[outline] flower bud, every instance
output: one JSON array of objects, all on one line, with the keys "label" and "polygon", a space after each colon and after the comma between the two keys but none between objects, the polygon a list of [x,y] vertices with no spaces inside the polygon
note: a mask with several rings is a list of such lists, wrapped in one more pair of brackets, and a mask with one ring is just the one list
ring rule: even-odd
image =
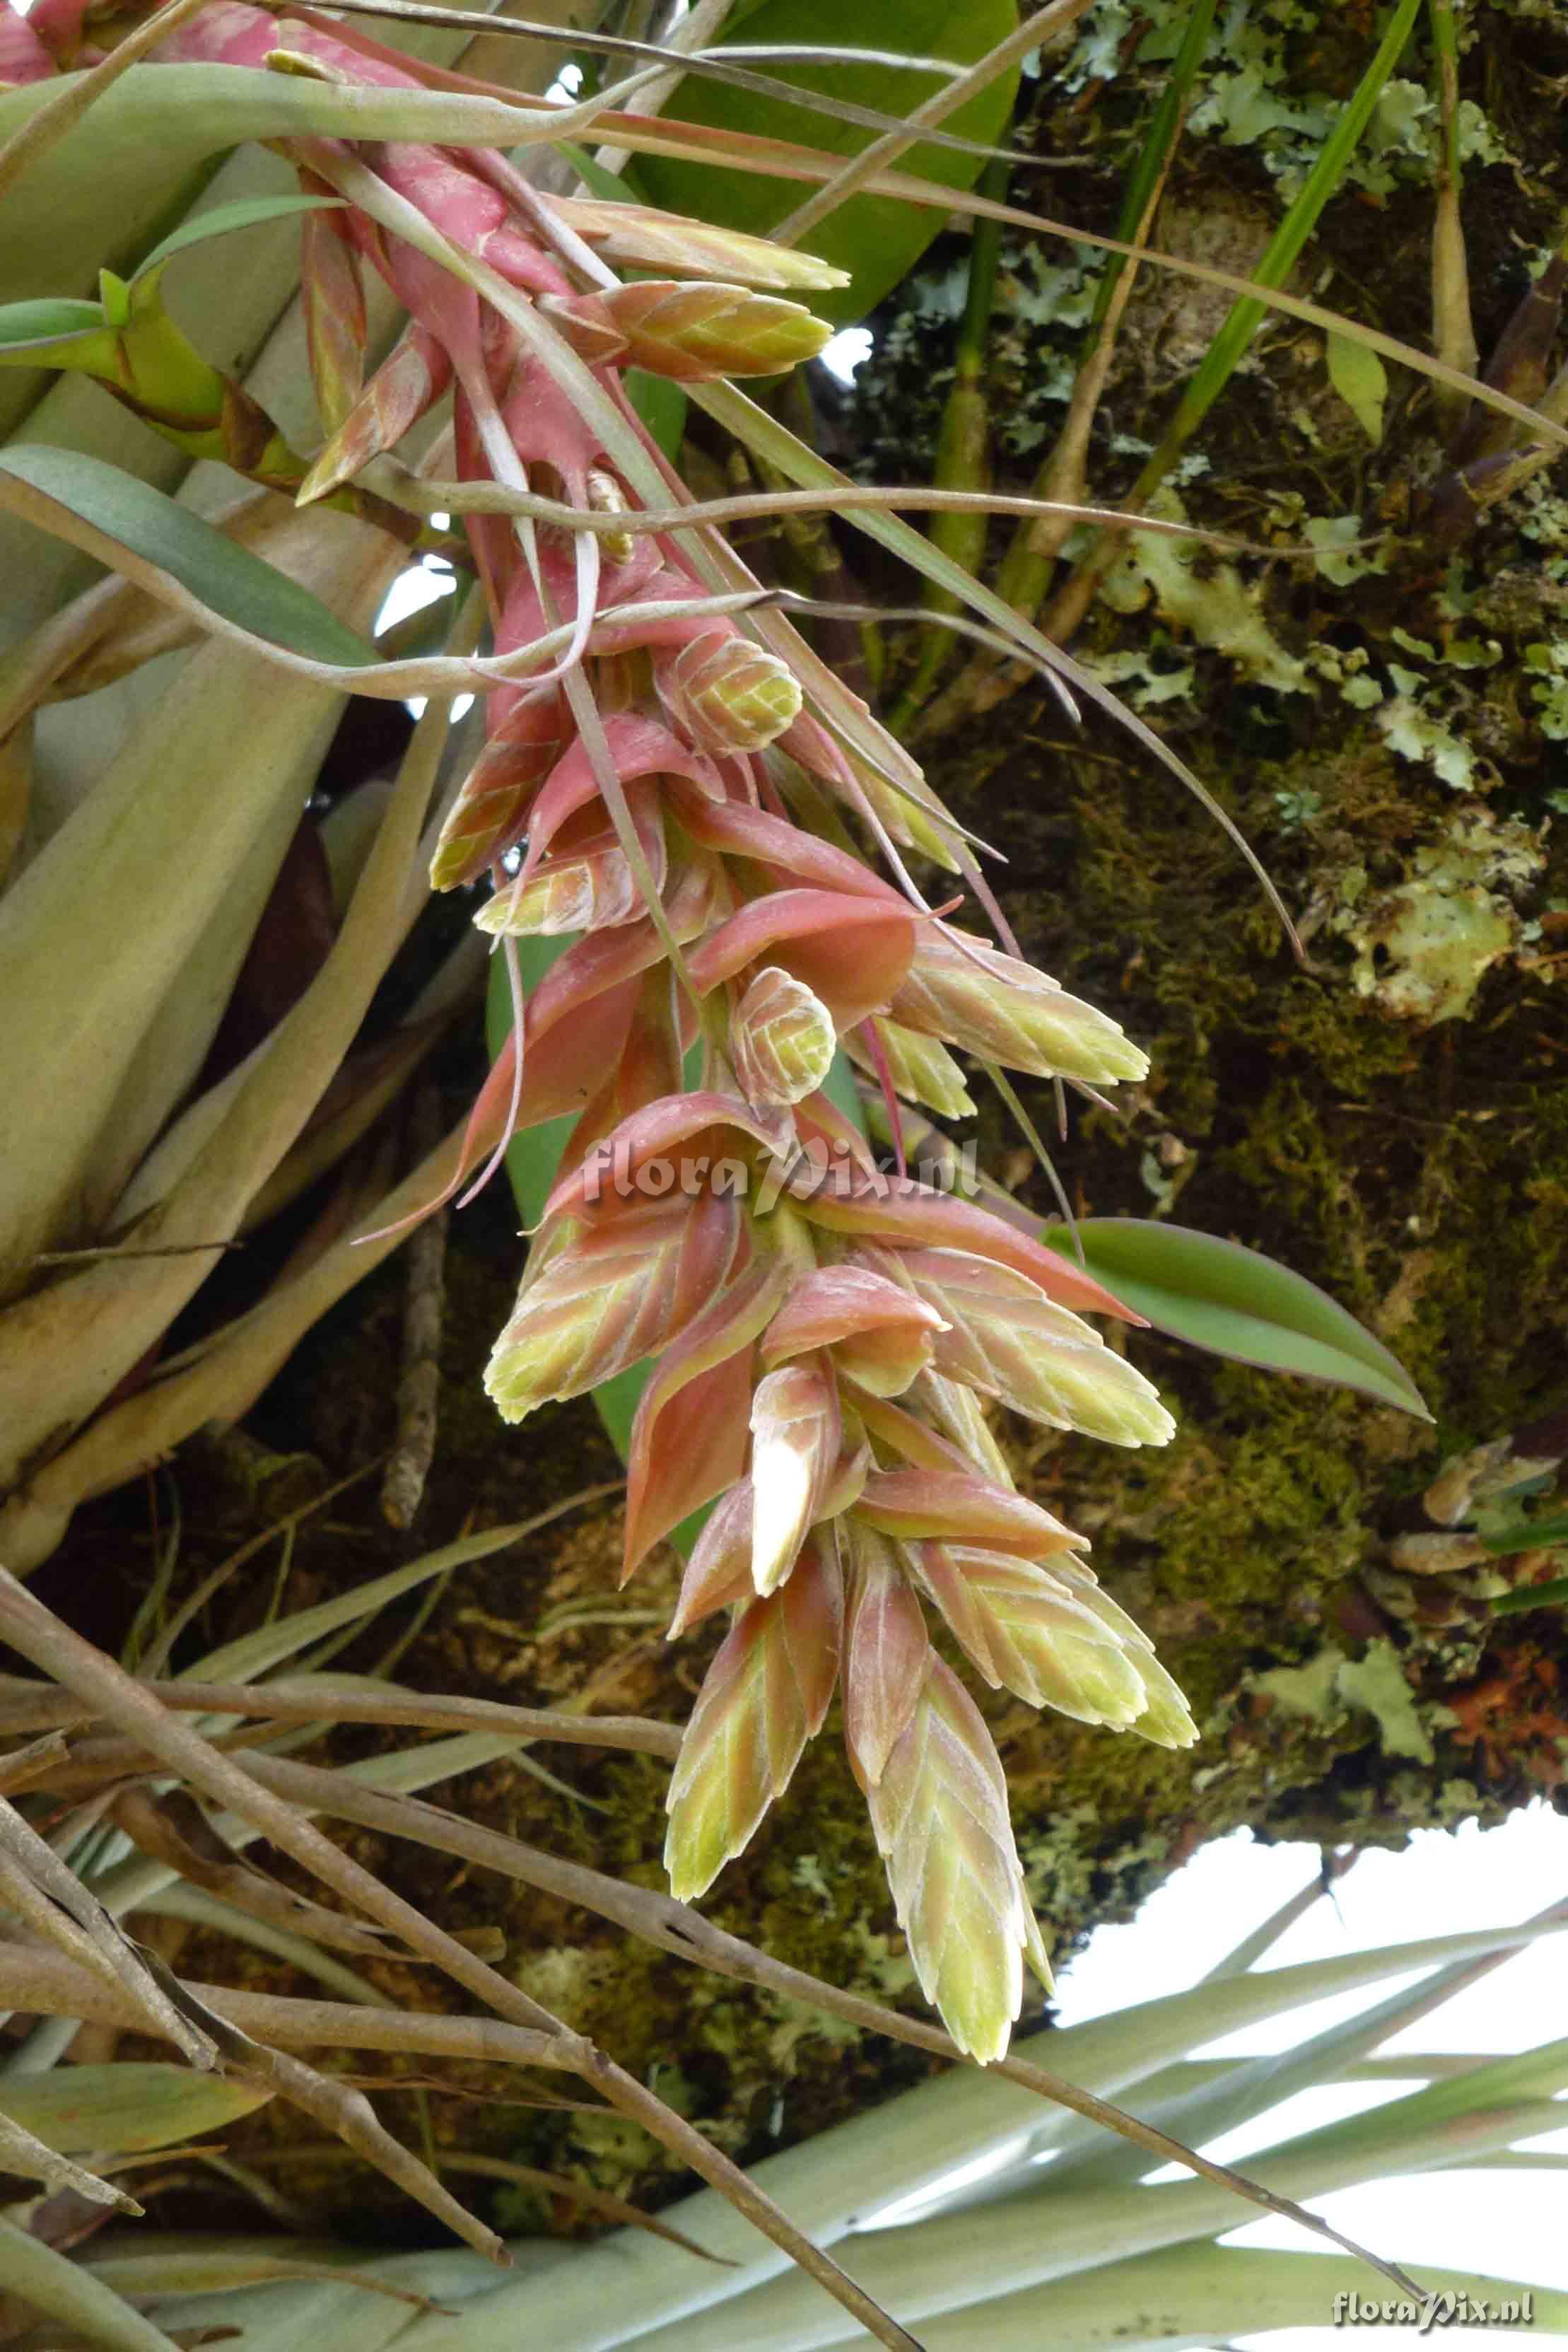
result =
[{"label": "flower bud", "polygon": [[475,878],[522,837],[534,794],[572,740],[573,729],[560,697],[551,689],[522,696],[484,745],[446,817],[429,872],[433,888],[447,890]]},{"label": "flower bud", "polygon": [[1055,1573],[1033,1563],[963,1543],[924,1542],[910,1549],[924,1586],[974,1664],[993,1687],[1004,1686],[1033,1706],[1049,1706],[1078,1720],[1119,1729],[1133,1727],[1148,1704],[1143,1669],[1152,1660],[1140,1643],[1124,1643],[1114,1630],[1082,1602]]},{"label": "flower bud", "polygon": [[1098,1085],[1144,1077],[1148,1068],[1147,1057],[1107,1015],[1063,992],[1058,983],[1026,964],[943,922],[923,925],[909,975],[891,1002],[895,1020],[980,1056],[1040,1076],[1064,1076]]},{"label": "flower bud", "polygon": [[[613,928],[634,920],[646,910],[626,856],[614,834],[600,834],[568,853],[552,856],[526,878],[519,877],[494,893],[473,917],[476,927],[489,933],[517,936],[555,936]],[[662,890],[667,875],[664,831],[656,824],[643,830],[643,839],[655,888]]]},{"label": "flower bud", "polygon": [[[819,354],[831,335],[831,327],[800,304],[722,284],[646,279],[582,296],[544,298],[538,306],[555,318],[586,358],[614,357],[617,341],[630,363],[673,380],[692,382],[779,373]],[[606,348],[584,349],[583,338],[591,338]]]},{"label": "flower bud", "polygon": [[418,322],[411,320],[397,344],[341,419],[333,419],[331,436],[306,474],[297,493],[298,503],[304,505],[329,495],[384,451],[393,446],[444,393],[452,374],[451,361],[443,345]]},{"label": "flower bud", "polygon": [[689,1719],[668,1791],[665,1865],[675,1898],[686,1900],[705,1892],[726,1861],[744,1849],[767,1808],[787,1787],[806,1741],[821,1728],[837,1677],[842,1605],[841,1580],[833,1557],[809,1545],[787,1585],[767,1598],[753,1599],[716,1654]]},{"label": "flower bud", "polygon": [[518,1423],[541,1403],[584,1393],[665,1345],[684,1331],[723,1283],[739,1244],[740,1220],[737,1203],[715,1192],[693,1201],[679,1197],[622,1207],[551,1252],[548,1239],[536,1247],[513,1313],[497,1341],[485,1372],[485,1386],[504,1419]]},{"label": "flower bud", "polygon": [[1151,1383],[1076,1315],[1054,1303],[1023,1273],[967,1253],[946,1250],[898,1252],[897,1269],[949,1327],[934,1339],[936,1370],[1001,1402],[1031,1419],[1127,1446],[1167,1444],[1176,1426]]},{"label": "flower bud", "polygon": [[713,1507],[693,1549],[665,1639],[674,1641],[715,1610],[747,1601],[755,1596],[751,1572],[753,1493],[749,1478],[737,1483]]},{"label": "flower bud", "polygon": [[[319,415],[329,433],[335,433],[351,413],[363,386],[362,362],[368,338],[367,314],[357,249],[338,212],[325,209],[305,214],[302,225],[300,300],[304,309],[308,361]],[[327,194],[327,186],[307,173],[301,180],[307,193]]]},{"label": "flower bud", "polygon": [[1144,1687],[1144,1708],[1127,1727],[1142,1738],[1168,1748],[1180,1748],[1195,1744],[1198,1735],[1184,1694],[1155,1655],[1150,1639],[1101,1589],[1088,1562],[1081,1559],[1071,1561],[1053,1561],[1051,1573],[1085,1608],[1117,1635],[1134,1656]]},{"label": "flower bud", "polygon": [[901,1394],[931,1360],[931,1334],[941,1328],[939,1317],[907,1287],[869,1269],[851,1264],[818,1268],[800,1284],[763,1339],[763,1360],[768,1365],[818,1347],[831,1346],[838,1370],[876,1397]]},{"label": "flower bud", "polygon": [[717,756],[760,751],[785,731],[801,709],[802,698],[800,684],[783,662],[734,630],[708,630],[672,653],[656,653],[653,660],[654,684],[674,724],[701,749]]},{"label": "flower bud", "polygon": [[893,1546],[862,1520],[852,1517],[841,1524],[851,1565],[846,1603],[843,1703],[845,1737],[851,1760],[862,1787],[875,1787],[918,1705],[930,1649],[920,1603],[899,1563]]},{"label": "flower bud", "polygon": [[556,197],[551,205],[566,223],[613,263],[638,268],[657,268],[690,276],[727,278],[742,284],[816,290],[849,285],[849,274],[812,255],[758,237],[622,201]]},{"label": "flower bud", "polygon": [[826,1080],[836,1050],[836,1034],[831,1014],[808,986],[776,966],[760,971],[747,988],[731,1021],[730,1036],[737,1074],[748,1101],[758,1108],[793,1106],[819,1089]]}]

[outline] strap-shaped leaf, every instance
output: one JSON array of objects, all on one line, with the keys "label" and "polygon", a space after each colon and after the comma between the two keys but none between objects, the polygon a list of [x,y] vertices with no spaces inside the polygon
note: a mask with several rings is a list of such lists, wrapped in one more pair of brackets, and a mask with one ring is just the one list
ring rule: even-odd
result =
[{"label": "strap-shaped leaf", "polygon": [[67,338],[100,330],[104,322],[100,304],[91,300],[46,298],[0,306],[0,351],[24,351],[35,345],[55,343]]},{"label": "strap-shaped leaf", "polygon": [[133,276],[139,278],[162,266],[179,251],[212,239],[278,218],[329,208],[346,208],[346,201],[340,197],[292,194],[246,199],[220,205],[189,218],[157,245],[138,266]]},{"label": "strap-shaped leaf", "polygon": [[77,452],[37,445],[16,445],[0,451],[0,468],[172,578],[214,614],[266,640],[317,660],[343,667],[371,667],[377,663],[374,649],[332,614],[315,595],[160,491],[110,464]]},{"label": "strap-shaped leaf", "polygon": [[[1147,1219],[1106,1218],[1080,1221],[1076,1228],[1088,1270],[1157,1328],[1210,1351],[1250,1364],[1359,1391],[1423,1419],[1432,1418],[1415,1386],[1394,1355],[1316,1286],[1254,1249],[1207,1234]],[[1064,1226],[1047,1230],[1044,1238],[1064,1255],[1073,1256],[1073,1241]]]},{"label": "strap-shaped leaf", "polygon": [[[949,57],[961,64],[977,60],[1018,26],[1015,0],[861,0],[851,16],[838,0],[762,0],[745,18],[744,42],[831,46],[850,37],[859,46]],[[854,197],[802,238],[802,247],[851,272],[849,289],[805,297],[824,316],[841,325],[862,318],[912,268],[942,224],[940,213],[881,196]],[[641,186],[666,208],[764,236],[799,203],[800,188],[740,169],[716,170],[649,155],[637,164]],[[666,117],[749,134],[805,142],[837,160],[856,153],[869,142],[866,129],[746,90],[688,79],[665,110]],[[890,65],[768,66],[777,78],[901,118],[932,92],[932,82]],[[988,143],[1004,135],[1017,80],[1004,74],[952,115],[943,128]],[[979,158],[927,145],[915,150],[905,168],[946,185],[968,190],[979,173]]]}]

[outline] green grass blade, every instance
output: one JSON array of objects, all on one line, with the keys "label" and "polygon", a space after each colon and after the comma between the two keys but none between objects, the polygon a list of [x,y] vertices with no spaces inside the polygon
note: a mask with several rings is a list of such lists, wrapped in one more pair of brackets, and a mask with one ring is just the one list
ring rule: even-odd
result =
[{"label": "green grass blade", "polygon": [[375,651],[311,593],[174,500],[120,469],[79,453],[17,443],[0,450],[0,470],[173,578],[205,606],[237,626],[274,646],[342,667],[371,667],[376,664]]},{"label": "green grass blade", "polygon": [[[1114,234],[1123,240],[1133,241],[1165,168],[1212,29],[1217,0],[1197,0],[1190,11],[1180,46],[1152,116],[1126,184]],[[1113,257],[1102,277],[1091,318],[1091,334],[1103,323],[1123,270],[1128,266],[1124,257]]]},{"label": "green grass blade", "polygon": [[[1324,207],[1340,184],[1352,156],[1407,42],[1422,0],[1401,0],[1354,93],[1339,114],[1319,156],[1253,272],[1258,283],[1272,289],[1284,286]],[[1137,500],[1155,485],[1224,389],[1268,312],[1264,303],[1245,297],[1236,303],[1194,375],[1156,451],[1144,469],[1133,496]]]},{"label": "green grass blade", "polygon": [[326,208],[345,208],[341,198],[303,194],[283,194],[240,200],[215,207],[187,220],[158,244],[138,265],[133,278],[144,277],[183,250],[214,238],[277,219]]},{"label": "green grass blade", "polygon": [[38,344],[49,344],[103,330],[103,313],[99,304],[91,300],[44,298],[0,306],[0,352],[23,353]]},{"label": "green grass blade", "polygon": [[58,2322],[73,2341],[83,2340],[110,2352],[178,2352],[171,2338],[109,2287],[50,2246],[0,2214],[0,2273],[7,2293],[48,2319]]},{"label": "green grass blade", "polygon": [[214,1651],[185,1672],[181,1679],[249,1683],[319,1640],[371,1614],[435,1576],[490,1556],[521,1541],[582,1499],[575,1497],[528,1520],[465,1538],[313,1607],[295,1612]]}]

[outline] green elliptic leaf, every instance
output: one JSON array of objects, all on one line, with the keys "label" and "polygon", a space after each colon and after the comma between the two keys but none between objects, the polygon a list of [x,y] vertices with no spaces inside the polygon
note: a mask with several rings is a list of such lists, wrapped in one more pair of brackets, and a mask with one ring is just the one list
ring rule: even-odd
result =
[{"label": "green elliptic leaf", "polygon": [[[1155,1328],[1218,1354],[1261,1367],[1359,1391],[1425,1420],[1432,1418],[1414,1385],[1395,1357],[1318,1287],[1258,1252],[1213,1235],[1143,1218],[1079,1220],[1077,1230],[1088,1270]],[[1066,1256],[1077,1255],[1066,1226],[1052,1226],[1043,1237]]]},{"label": "green elliptic leaf", "polygon": [[133,277],[140,278],[157,268],[180,251],[212,239],[281,217],[321,209],[347,207],[345,198],[292,194],[246,199],[221,205],[186,220],[152,250],[138,265]]},{"label": "green elliptic leaf", "polygon": [[11,2078],[0,2089],[0,2111],[50,2148],[64,2154],[98,2152],[135,2153],[206,2136],[257,2108],[273,2095],[266,2086],[229,2081],[171,2063],[127,2063],[66,2066],[41,2076]]},{"label": "green elliptic leaf", "polygon": [[[850,12],[840,0],[759,0],[759,5],[732,18],[726,31],[748,44],[853,45],[974,63],[1017,27],[1015,0],[862,0]],[[936,208],[859,195],[801,237],[800,246],[851,273],[849,288],[806,297],[821,315],[841,326],[861,319],[905,277],[944,224]],[[718,170],[649,155],[638,159],[638,181],[652,201],[674,212],[765,236],[807,194],[799,184],[730,169]],[[687,79],[664,110],[666,117],[811,145],[836,159],[858,154],[873,135],[862,127],[718,83]],[[770,77],[901,118],[933,94],[932,78],[887,66],[770,65]],[[999,143],[1010,118],[1017,72],[1005,73],[946,120],[942,128],[981,142]],[[982,159],[922,145],[899,159],[899,168],[954,188],[973,188]]]},{"label": "green elliptic leaf", "polygon": [[170,575],[210,610],[257,636],[308,657],[340,667],[371,667],[378,659],[373,648],[336,617],[315,595],[166,495],[111,465],[79,453],[39,445],[14,445],[0,451],[1,468]]},{"label": "green elliptic leaf", "polygon": [[1386,371],[1379,355],[1346,336],[1333,335],[1327,338],[1327,365],[1331,383],[1350,408],[1374,446],[1381,443],[1388,386]]}]

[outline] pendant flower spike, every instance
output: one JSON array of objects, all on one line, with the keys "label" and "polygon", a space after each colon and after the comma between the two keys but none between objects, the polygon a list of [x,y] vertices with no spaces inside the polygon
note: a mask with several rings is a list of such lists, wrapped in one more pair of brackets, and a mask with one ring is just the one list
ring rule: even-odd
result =
[{"label": "pendant flower spike", "polygon": [[[874,836],[961,876],[967,853],[915,764],[782,622],[719,613],[678,537],[635,531],[636,499],[606,442],[626,448],[625,366],[684,381],[781,372],[819,352],[829,331],[794,295],[844,281],[811,257],[634,205],[538,196],[488,151],[301,141],[292,156],[308,193],[350,190],[349,203],[304,218],[305,316],[324,447],[300,461],[254,415],[163,322],[152,285],[66,362],[97,365],[133,405],[162,366],[193,387],[179,425],[260,478],[375,510],[357,478],[451,390],[457,472],[627,520],[591,540],[487,514],[464,523],[498,652],[570,637],[552,667],[487,695],[484,742],[447,814],[430,877],[440,891],[492,880],[475,920],[492,935],[572,937],[528,1002],[469,1121],[462,1182],[519,1127],[574,1113],[576,1125],[485,1383],[507,1422],[653,1360],[630,1444],[624,1572],[691,1513],[712,1505],[686,1570],[670,1635],[730,1612],[685,1734],[669,1790],[666,1864],[677,1896],[698,1897],[747,1843],[839,1697],[845,1738],[919,1982],[962,2048],[984,2063],[1005,2052],[1028,1965],[1050,1977],[1010,1828],[1003,1769],[975,1699],[931,1643],[936,1625],[986,1686],[1173,1748],[1196,1737],[1184,1700],[1137,1628],[1098,1587],[1083,1539],[1016,1490],[980,1401],[1115,1445],[1164,1444],[1174,1426],[1152,1387],[1084,1317],[1134,1318],[1094,1281],[1013,1224],[916,1175],[886,1175],[824,1087],[841,1048],[887,1093],[947,1116],[973,1109],[955,1049],[1028,1074],[1105,1087],[1143,1077],[1146,1058],[1113,1021],[1015,957],[914,903],[862,853]],[[303,72],[349,86],[419,87],[419,68],[363,36],[213,0],[169,37],[155,58]],[[37,80],[87,60],[84,0],[38,0],[26,20],[0,0],[0,80]],[[534,308],[533,336],[375,215],[401,205]],[[367,375],[364,273],[385,279],[408,315],[392,354]],[[685,1090],[682,1060],[696,1045],[702,1075]],[[90,41],[111,40],[114,20],[96,11]]]}]

